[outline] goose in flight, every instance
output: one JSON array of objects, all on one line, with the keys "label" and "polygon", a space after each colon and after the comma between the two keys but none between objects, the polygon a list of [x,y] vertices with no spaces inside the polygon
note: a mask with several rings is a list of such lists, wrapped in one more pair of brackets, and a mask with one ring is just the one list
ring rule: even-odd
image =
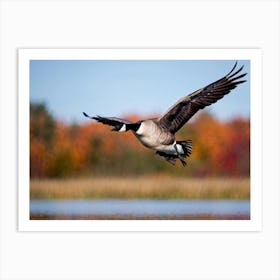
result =
[{"label": "goose in flight", "polygon": [[182,98],[170,108],[161,117],[152,119],[140,120],[136,122],[132,122],[128,120],[114,117],[104,117],[98,116],[92,117],[83,112],[84,116],[102,123],[106,125],[113,126],[112,131],[123,132],[131,130],[132,132],[143,145],[150,149],[155,150],[158,155],[163,157],[169,162],[174,165],[176,162],[176,158],[180,160],[184,167],[186,164],[185,158],[191,155],[192,149],[192,140],[176,141],[175,134],[198,111],[216,102],[227,94],[238,85],[246,81],[241,79],[248,73],[240,73],[244,66],[243,66],[236,70],[237,62],[228,74],[216,81],[204,87],[193,92]]}]

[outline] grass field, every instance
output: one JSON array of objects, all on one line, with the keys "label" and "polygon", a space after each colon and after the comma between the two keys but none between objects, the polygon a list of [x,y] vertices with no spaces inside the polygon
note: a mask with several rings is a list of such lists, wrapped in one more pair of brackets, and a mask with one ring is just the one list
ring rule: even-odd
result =
[{"label": "grass field", "polygon": [[32,179],[30,185],[30,199],[102,199],[107,198],[130,199],[140,198],[151,199],[250,199],[250,178],[235,179],[223,178],[200,179],[174,178],[162,176],[156,177],[114,178],[98,178],[76,179]]}]

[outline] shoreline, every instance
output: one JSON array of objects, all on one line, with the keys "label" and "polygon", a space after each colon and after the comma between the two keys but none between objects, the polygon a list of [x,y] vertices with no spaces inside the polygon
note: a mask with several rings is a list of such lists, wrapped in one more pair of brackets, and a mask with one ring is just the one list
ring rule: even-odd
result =
[{"label": "shoreline", "polygon": [[205,214],[191,215],[184,215],[186,214],[180,215],[132,215],[128,214],[124,215],[115,214],[109,215],[72,215],[58,214],[54,215],[44,214],[30,214],[30,220],[250,220],[250,215],[243,214],[221,215]]}]

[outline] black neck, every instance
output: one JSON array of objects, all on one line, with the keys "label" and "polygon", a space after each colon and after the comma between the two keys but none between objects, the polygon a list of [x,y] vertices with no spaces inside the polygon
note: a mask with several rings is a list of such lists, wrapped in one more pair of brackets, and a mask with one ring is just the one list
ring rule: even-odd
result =
[{"label": "black neck", "polygon": [[131,130],[136,132],[139,128],[141,124],[141,122],[135,122],[137,123],[126,124],[126,126],[127,130]]}]

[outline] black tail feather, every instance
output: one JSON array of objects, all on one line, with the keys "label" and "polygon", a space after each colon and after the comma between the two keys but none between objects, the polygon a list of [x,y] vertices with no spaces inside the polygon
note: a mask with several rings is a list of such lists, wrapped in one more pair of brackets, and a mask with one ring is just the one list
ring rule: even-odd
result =
[{"label": "black tail feather", "polygon": [[192,140],[186,140],[184,141],[177,141],[177,143],[181,145],[183,149],[184,153],[184,155],[182,155],[186,157],[190,156],[190,155],[192,152]]}]

